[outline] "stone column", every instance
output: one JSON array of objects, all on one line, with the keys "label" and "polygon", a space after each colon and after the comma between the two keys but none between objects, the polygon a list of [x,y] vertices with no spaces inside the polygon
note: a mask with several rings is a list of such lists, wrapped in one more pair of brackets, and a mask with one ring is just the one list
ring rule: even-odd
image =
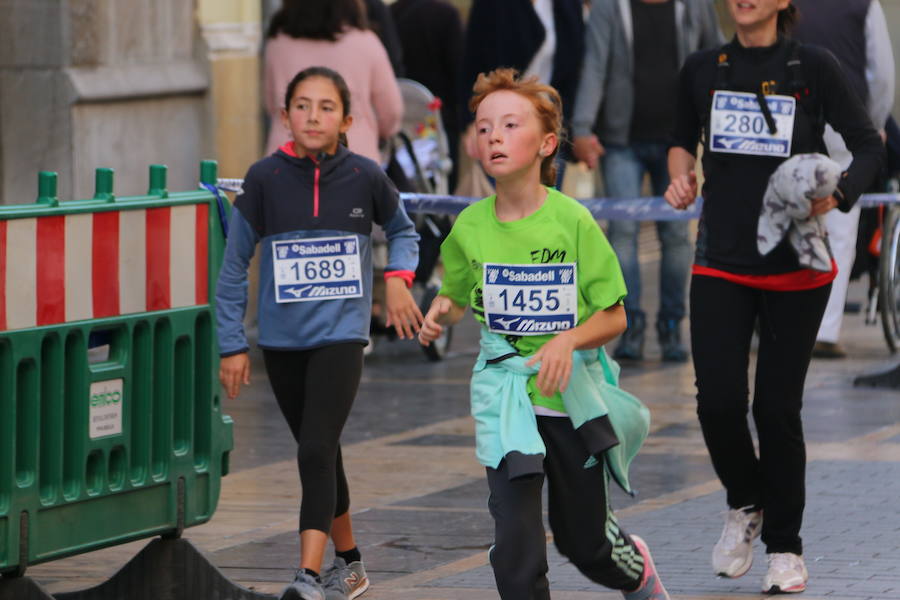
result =
[{"label": "stone column", "polygon": [[[258,0],[198,0],[198,19],[202,36],[206,44],[210,78],[210,109],[208,113],[212,130],[214,157],[219,163],[219,177],[242,178],[251,164],[261,158],[264,149],[262,136],[264,112],[261,100],[260,48],[261,38],[261,16],[262,2]],[[258,278],[258,252],[250,265],[246,327],[251,343],[255,342]]]},{"label": "stone column", "polygon": [[261,103],[260,48],[261,38],[261,0],[198,0],[198,17],[201,33],[206,45],[210,79],[210,114],[215,158],[219,161],[219,176],[233,178],[243,177],[248,167],[262,156],[263,149],[262,134],[264,113]]},{"label": "stone column", "polygon": [[209,81],[206,61],[195,18],[194,0],[0,0],[0,99],[0,204],[31,202],[35,198],[36,174],[40,169],[60,172],[60,198],[83,198],[93,196],[94,169],[101,166],[116,169],[116,195],[134,195],[147,191],[147,168],[152,162],[169,165],[168,188],[178,190],[196,187],[199,160],[211,154],[210,120],[206,118]]}]

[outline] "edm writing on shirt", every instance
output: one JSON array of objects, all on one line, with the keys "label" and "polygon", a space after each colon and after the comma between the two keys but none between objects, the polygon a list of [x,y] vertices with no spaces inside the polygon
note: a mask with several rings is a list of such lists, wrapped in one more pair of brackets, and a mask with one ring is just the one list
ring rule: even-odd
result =
[{"label": "edm writing on shirt", "polygon": [[557,262],[565,262],[567,252],[562,249],[539,248],[530,251],[531,260],[533,264],[541,264]]}]

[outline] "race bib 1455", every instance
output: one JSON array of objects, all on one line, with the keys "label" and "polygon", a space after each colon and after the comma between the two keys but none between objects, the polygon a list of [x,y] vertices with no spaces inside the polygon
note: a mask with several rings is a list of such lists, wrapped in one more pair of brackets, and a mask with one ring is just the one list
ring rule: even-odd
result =
[{"label": "race bib 1455", "polygon": [[576,274],[576,263],[528,265],[484,263],[483,298],[486,322],[490,331],[508,335],[539,335],[550,334],[574,328],[577,323],[578,297]]}]

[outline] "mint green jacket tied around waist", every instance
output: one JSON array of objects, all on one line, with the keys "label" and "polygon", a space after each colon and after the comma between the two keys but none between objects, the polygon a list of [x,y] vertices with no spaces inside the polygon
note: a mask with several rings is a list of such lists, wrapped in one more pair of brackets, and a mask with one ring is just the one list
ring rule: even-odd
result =
[{"label": "mint green jacket tied around waist", "polygon": [[[476,423],[476,454],[480,464],[496,469],[503,458],[507,460],[510,478],[543,472],[542,464],[546,449],[537,428],[537,420],[526,389],[527,380],[540,369],[526,365],[528,358],[519,356],[511,345],[501,336],[482,328],[480,352],[475,364],[471,381],[471,413]],[[629,465],[638,452],[649,431],[650,412],[637,398],[618,387],[619,366],[607,356],[603,347],[595,350],[582,350],[573,353],[573,366],[568,387],[562,395],[567,414],[591,455],[603,460],[614,479],[628,493],[633,493],[628,478]]]}]

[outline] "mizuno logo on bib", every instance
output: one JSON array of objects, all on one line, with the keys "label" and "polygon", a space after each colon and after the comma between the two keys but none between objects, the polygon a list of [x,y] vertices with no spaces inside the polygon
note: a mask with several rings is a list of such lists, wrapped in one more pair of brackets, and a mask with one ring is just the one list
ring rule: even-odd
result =
[{"label": "mizuno logo on bib", "polygon": [[771,133],[757,96],[751,93],[724,91],[720,90],[715,92],[711,110],[709,147],[712,152],[774,157],[790,157],[797,103],[794,97],[776,95],[766,96],[765,100],[776,126],[776,133]]},{"label": "mizuno logo on bib", "polygon": [[490,331],[498,334],[523,336],[551,334],[574,328],[577,322],[578,296],[576,276],[576,263],[526,265],[483,263],[483,300],[485,312],[485,321]]},{"label": "mizuno logo on bib", "polygon": [[361,297],[363,293],[358,239],[354,236],[315,238],[274,241],[272,245],[276,302],[281,303],[318,300],[328,300]]}]

